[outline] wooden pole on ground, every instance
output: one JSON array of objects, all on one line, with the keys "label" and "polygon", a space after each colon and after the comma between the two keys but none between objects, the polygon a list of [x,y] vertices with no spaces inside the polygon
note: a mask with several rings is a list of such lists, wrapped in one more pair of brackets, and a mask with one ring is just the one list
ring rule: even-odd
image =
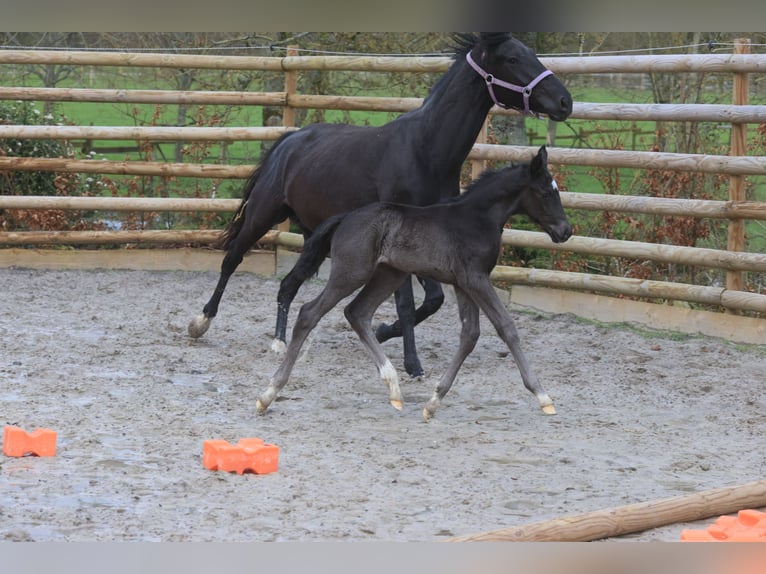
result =
[{"label": "wooden pole on ground", "polygon": [[671,524],[692,522],[722,515],[735,513],[740,510],[766,507],[766,479],[737,486],[721,488],[688,495],[612,508],[569,517],[559,518],[498,530],[452,538],[450,542],[487,541],[533,541],[564,542],[591,541],[643,531]]}]

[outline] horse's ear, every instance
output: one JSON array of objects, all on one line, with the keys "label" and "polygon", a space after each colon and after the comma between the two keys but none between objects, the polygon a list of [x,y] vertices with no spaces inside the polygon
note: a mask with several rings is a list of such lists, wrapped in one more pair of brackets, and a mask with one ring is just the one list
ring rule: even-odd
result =
[{"label": "horse's ear", "polygon": [[538,152],[531,162],[531,171],[534,176],[546,170],[547,168],[547,149],[545,144],[539,148]]}]

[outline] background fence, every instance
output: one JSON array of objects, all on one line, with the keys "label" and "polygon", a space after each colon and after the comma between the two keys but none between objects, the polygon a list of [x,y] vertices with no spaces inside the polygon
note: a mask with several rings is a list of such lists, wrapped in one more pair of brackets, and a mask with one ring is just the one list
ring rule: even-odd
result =
[{"label": "background fence", "polygon": [[[745,274],[766,273],[766,254],[745,251],[746,221],[766,221],[766,203],[747,199],[747,179],[766,176],[766,156],[747,154],[747,125],[766,126],[766,106],[748,104],[749,76],[766,72],[766,55],[748,54],[747,42],[739,43],[736,54],[562,57],[543,58],[543,63],[561,77],[571,80],[582,74],[723,74],[731,77],[731,104],[648,104],[575,102],[572,119],[665,123],[669,122],[710,123],[730,133],[730,148],[721,154],[550,147],[549,160],[554,167],[585,166],[595,169],[631,169],[662,172],[708,174],[729,179],[728,199],[687,199],[594,193],[583,190],[561,192],[566,209],[597,213],[634,214],[727,222],[727,248],[718,249],[577,235],[564,244],[554,245],[543,233],[508,228],[502,242],[511,248],[552,250],[725,271],[725,284],[696,284],[631,277],[499,265],[494,272],[495,280],[654,299],[682,301],[761,316],[766,312],[766,294],[745,281]],[[164,142],[218,142],[269,141],[296,127],[295,110],[314,109],[357,111],[405,112],[419,106],[423,99],[301,94],[296,91],[298,73],[342,71],[363,74],[374,72],[439,73],[446,71],[452,59],[444,57],[388,57],[310,56],[262,57],[0,50],[0,66],[39,64],[95,67],[194,68],[275,72],[284,74],[283,92],[198,91],[134,89],[59,88],[0,86],[0,101],[73,102],[207,106],[277,106],[283,109],[281,125],[263,127],[0,125],[0,141],[81,141],[84,149],[101,140],[133,142],[138,150]],[[247,178],[255,165],[233,165],[222,155],[204,162],[170,161],[152,156],[143,161],[102,160],[68,157],[14,157],[0,154],[0,175],[14,173],[105,174],[176,178],[209,178],[217,181]],[[25,210],[42,213],[52,210],[93,211],[223,213],[233,212],[240,201],[215,197],[216,183],[208,197],[192,198],[154,197],[151,187],[141,190],[148,197],[60,196],[0,195],[0,210]],[[210,244],[218,234],[212,229],[39,230],[0,231],[0,246],[131,244]],[[469,156],[474,176],[490,163],[528,160],[538,147],[490,144],[492,130],[485,130]],[[281,229],[266,236],[263,242],[300,247],[301,237]],[[491,120],[516,113],[493,108]],[[642,128],[631,128],[640,135]]]}]

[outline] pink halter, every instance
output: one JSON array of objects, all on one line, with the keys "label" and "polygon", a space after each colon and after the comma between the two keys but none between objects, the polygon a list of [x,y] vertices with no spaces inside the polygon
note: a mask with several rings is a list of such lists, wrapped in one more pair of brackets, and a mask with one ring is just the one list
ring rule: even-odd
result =
[{"label": "pink halter", "polygon": [[482,69],[472,58],[469,51],[466,55],[466,59],[470,66],[485,80],[489,94],[494,104],[507,110],[510,107],[498,101],[494,93],[493,84],[522,94],[524,103],[523,114],[539,117],[537,113],[531,111],[529,107],[529,99],[533,89],[541,80],[554,73],[547,69],[542,72],[526,86],[519,86],[497,79],[491,74]]}]

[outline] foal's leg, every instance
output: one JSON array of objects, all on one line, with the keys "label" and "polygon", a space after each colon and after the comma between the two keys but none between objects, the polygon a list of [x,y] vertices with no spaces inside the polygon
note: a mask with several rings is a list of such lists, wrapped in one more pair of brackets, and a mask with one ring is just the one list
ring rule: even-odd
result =
[{"label": "foal's leg", "polygon": [[483,276],[481,281],[476,280],[470,289],[466,288],[467,292],[478,304],[490,320],[497,331],[498,335],[502,338],[509,348],[519,369],[525,387],[536,396],[544,413],[549,414],[555,414],[555,409],[551,399],[538,380],[531,368],[520,346],[520,340],[514,322],[498,297],[488,277]]},{"label": "foal's leg", "polygon": [[343,272],[331,277],[321,294],[316,298],[302,306],[292,332],[292,336],[284,358],[280,366],[272,377],[268,387],[257,400],[256,407],[259,414],[265,412],[286,383],[297,359],[301,348],[307,337],[322,317],[334,307],[340,300],[349,295],[364,283],[363,280],[351,281],[347,282]]},{"label": "foal's leg", "polygon": [[465,359],[474,348],[480,334],[479,311],[477,304],[472,301],[461,288],[455,287],[455,291],[461,323],[460,341],[458,349],[435,389],[432,397],[424,407],[423,414],[425,420],[429,420],[435,413],[443,398],[451,388],[458,371]]},{"label": "foal's leg", "polygon": [[396,371],[375,337],[371,324],[373,314],[380,305],[401,283],[406,274],[382,263],[376,268],[375,272],[365,286],[344,310],[345,316],[356,333],[369,352],[375,362],[382,380],[389,388],[391,405],[398,410],[402,409],[403,401]]},{"label": "foal's leg", "polygon": [[[417,325],[438,311],[444,300],[444,295],[441,284],[431,279],[417,277],[425,293],[423,304],[415,310],[415,325]],[[378,342],[384,342],[391,338],[402,336],[402,323],[398,320],[390,325],[384,324],[377,325],[376,335]]]}]

